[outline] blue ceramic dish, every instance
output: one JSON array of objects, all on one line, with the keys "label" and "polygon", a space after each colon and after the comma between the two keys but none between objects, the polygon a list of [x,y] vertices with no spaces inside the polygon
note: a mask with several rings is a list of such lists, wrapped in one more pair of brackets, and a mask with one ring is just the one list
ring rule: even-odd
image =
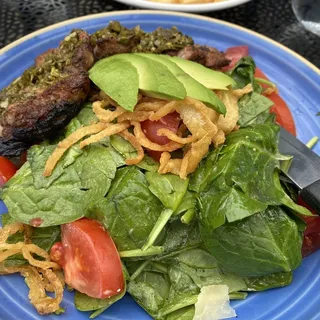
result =
[{"label": "blue ceramic dish", "polygon": [[[160,26],[168,28],[174,25],[187,34],[193,37],[196,43],[207,44],[223,50],[228,47],[244,44],[249,46],[251,54],[260,68],[269,76],[271,80],[278,84],[280,93],[290,107],[297,126],[298,136],[304,143],[316,135],[320,136],[320,118],[315,115],[320,109],[320,71],[314,66],[304,59],[288,49],[271,40],[246,29],[228,23],[199,16],[163,12],[141,11],[122,11],[89,16],[64,22],[38,31],[13,43],[0,51],[0,88],[7,85],[22,73],[24,69],[32,65],[35,57],[50,48],[57,46],[60,40],[74,28],[82,28],[91,33],[107,24],[111,20],[118,20],[129,28],[138,24],[147,31],[151,31]],[[250,294],[246,300],[231,303],[236,310],[239,320],[313,320],[320,319],[320,270],[320,251],[304,260],[302,264],[294,273],[293,283],[288,287]],[[28,300],[28,290],[21,276],[15,275],[0,277],[0,320],[18,319],[29,320],[34,319],[87,320],[90,313],[82,313],[77,311],[74,306],[72,293],[66,291],[62,305],[66,310],[65,314],[57,316],[39,316]],[[127,295],[126,297],[106,311],[99,319],[140,320],[152,319]],[[7,211],[2,203],[0,209],[2,213]],[[320,144],[314,150],[320,154]]]}]

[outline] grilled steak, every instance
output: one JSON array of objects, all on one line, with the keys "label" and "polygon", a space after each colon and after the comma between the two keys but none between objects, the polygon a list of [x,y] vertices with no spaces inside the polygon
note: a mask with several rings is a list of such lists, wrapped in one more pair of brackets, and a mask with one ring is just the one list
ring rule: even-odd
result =
[{"label": "grilled steak", "polygon": [[198,62],[208,67],[219,69],[229,63],[224,54],[213,48],[205,46],[193,45],[193,39],[183,34],[174,27],[170,29],[159,28],[153,32],[149,33],[145,32],[138,27],[127,29],[118,22],[111,22],[108,26],[94,33],[91,37],[83,30],[75,30],[63,40],[58,48],[51,49],[36,58],[35,65],[24,72],[22,76],[0,92],[0,155],[12,157],[20,154],[33,143],[40,141],[54,134],[68,123],[78,112],[83,102],[87,99],[90,89],[90,81],[88,77],[88,71],[96,60],[119,53],[137,52],[152,53],[161,53],[173,55],[186,59]]},{"label": "grilled steak", "polygon": [[2,113],[0,122],[1,126],[0,155],[13,156],[18,155],[32,143],[43,139],[63,127],[74,117],[85,100],[90,89],[90,81],[86,71],[94,64],[93,53],[89,35],[81,30],[75,30],[61,42],[59,48],[49,50],[37,58],[34,66],[24,72],[21,77],[0,92],[0,105]]},{"label": "grilled steak", "polygon": [[138,26],[132,29],[128,29],[121,25],[119,22],[113,21],[106,27],[98,31],[91,36],[92,45],[94,46],[94,55],[96,60],[116,54],[133,52],[148,53],[165,53],[169,51],[176,52],[186,46],[193,44],[192,38],[184,35],[175,27],[168,29],[159,28],[150,33],[145,32]]},{"label": "grilled steak", "polygon": [[194,45],[189,45],[180,50],[176,55],[181,58],[193,61],[203,65],[209,68],[219,69],[225,66],[229,65],[230,61],[226,58],[224,53],[219,51],[216,49],[208,46]]}]

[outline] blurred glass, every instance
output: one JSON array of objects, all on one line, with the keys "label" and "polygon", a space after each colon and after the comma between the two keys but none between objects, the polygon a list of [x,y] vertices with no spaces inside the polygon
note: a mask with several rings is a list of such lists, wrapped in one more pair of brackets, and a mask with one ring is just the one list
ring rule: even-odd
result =
[{"label": "blurred glass", "polygon": [[303,24],[305,28],[317,35],[320,36],[320,0],[292,0],[292,4],[293,10],[299,21]]}]

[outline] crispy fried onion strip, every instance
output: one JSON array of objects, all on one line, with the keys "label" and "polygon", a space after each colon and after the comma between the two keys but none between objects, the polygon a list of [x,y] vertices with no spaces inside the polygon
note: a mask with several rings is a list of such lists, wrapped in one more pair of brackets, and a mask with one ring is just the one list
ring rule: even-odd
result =
[{"label": "crispy fried onion strip", "polygon": [[129,133],[128,129],[123,131],[119,133],[119,135],[131,143],[131,144],[137,151],[137,156],[134,158],[126,159],[126,164],[129,165],[138,164],[144,157],[144,151],[141,145],[133,134]]},{"label": "crispy fried onion strip", "polygon": [[65,139],[61,141],[58,145],[58,146],[54,151],[49,157],[46,163],[45,169],[43,175],[46,176],[50,176],[52,173],[56,165],[65,152],[73,145],[83,138],[88,135],[97,133],[106,128],[107,124],[102,122],[98,122],[100,123],[93,124],[89,126],[83,127],[77,130],[71,134]]},{"label": "crispy fried onion strip", "polygon": [[108,105],[106,102],[102,101],[97,101],[93,103],[92,107],[94,112],[99,120],[102,122],[108,123],[111,122],[124,113],[125,113],[125,110],[121,107],[118,106],[114,111],[104,109],[104,107]]},{"label": "crispy fried onion strip", "polygon": [[[0,264],[0,275],[4,275],[8,274],[19,273],[24,277],[25,277],[25,281],[30,290],[29,293],[29,298],[31,303],[41,315],[53,313],[59,310],[61,301],[62,302],[64,285],[59,278],[55,272],[50,269],[44,270],[38,269],[30,265],[26,266],[17,266],[19,267],[12,266],[6,267]],[[49,285],[50,283],[50,291],[54,292],[55,296],[54,298],[47,296],[46,291],[46,286],[44,280],[45,279]]]},{"label": "crispy fried onion strip", "polygon": [[[227,111],[225,116],[221,115],[198,100],[188,97],[183,100],[174,100],[169,102],[148,97],[140,97],[139,101],[133,112],[126,111],[102,93],[103,101],[97,101],[93,103],[93,110],[100,122],[87,127],[80,128],[58,144],[58,147],[49,158],[46,164],[44,175],[50,176],[55,166],[66,150],[83,138],[88,137],[79,143],[81,148],[99,141],[105,137],[118,134],[130,142],[137,151],[137,157],[125,160],[127,164],[138,164],[144,157],[143,147],[150,150],[165,153],[161,156],[159,172],[178,174],[182,179],[195,170],[201,160],[208,151],[212,143],[216,147],[224,143],[227,134],[238,129],[237,123],[239,119],[238,101],[243,95],[252,91],[252,86],[248,84],[245,88],[238,90],[218,91],[217,94],[225,105]],[[157,135],[167,137],[171,142],[161,145],[149,140],[140,123],[147,120],[156,121],[173,112],[177,112],[182,122],[177,133],[173,132],[167,128],[162,128],[157,131]],[[169,153],[182,148],[184,153],[182,159],[172,159]],[[111,105],[115,107],[114,111],[104,108]],[[133,125],[133,134],[127,130]]]},{"label": "crispy fried onion strip", "polygon": [[128,122],[120,122],[122,123],[112,124],[106,124],[107,127],[105,129],[94,135],[93,135],[80,143],[80,148],[84,148],[86,146],[99,141],[108,136],[112,136],[113,135],[121,132],[126,129],[130,126],[130,123]]},{"label": "crispy fried onion strip", "polygon": [[[29,226],[26,226],[20,223],[12,223],[14,224],[9,224],[0,230],[0,275],[19,273],[25,278],[25,281],[30,290],[29,295],[30,302],[34,305],[39,314],[49,314],[58,311],[63,297],[64,280],[61,279],[61,274],[59,270],[59,265],[54,262],[50,261],[48,253],[39,247],[31,243],[19,242],[14,244],[5,243],[9,236],[19,232],[24,232],[24,238],[26,242],[31,242],[31,231]],[[5,260],[9,257],[14,255],[20,252],[30,265],[12,266],[5,266]],[[50,291],[54,292],[55,296],[54,298],[47,296],[46,291]],[[35,259],[32,254],[42,257],[44,260]]]},{"label": "crispy fried onion strip", "polygon": [[181,148],[183,145],[179,143],[172,141],[164,145],[160,145],[149,140],[145,135],[141,127],[141,126],[140,122],[135,121],[131,121],[134,127],[134,132],[135,136],[138,141],[142,146],[151,150],[164,152],[165,151],[171,152]]},{"label": "crispy fried onion strip", "polygon": [[181,144],[186,144],[194,142],[196,139],[197,138],[191,135],[185,138],[180,137],[169,129],[162,128],[157,131],[157,135],[160,136],[166,136],[168,139]]}]

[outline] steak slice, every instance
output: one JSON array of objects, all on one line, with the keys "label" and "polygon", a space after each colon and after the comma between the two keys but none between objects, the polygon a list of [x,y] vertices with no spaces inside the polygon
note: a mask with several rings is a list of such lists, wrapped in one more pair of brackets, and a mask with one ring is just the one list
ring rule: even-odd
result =
[{"label": "steak slice", "polygon": [[34,66],[25,71],[22,76],[0,92],[0,106],[2,110],[1,123],[0,154],[4,156],[17,156],[32,144],[49,136],[65,126],[76,114],[90,91],[90,81],[88,77],[87,70],[92,66],[94,61],[92,48],[89,35],[84,30],[73,30],[60,44],[58,48],[49,50],[37,58]]},{"label": "steak slice", "polygon": [[175,54],[174,55],[184,59],[196,62],[205,66],[206,67],[214,69],[220,69],[225,66],[229,65],[230,60],[226,58],[225,54],[212,47],[199,45],[188,45]]}]

